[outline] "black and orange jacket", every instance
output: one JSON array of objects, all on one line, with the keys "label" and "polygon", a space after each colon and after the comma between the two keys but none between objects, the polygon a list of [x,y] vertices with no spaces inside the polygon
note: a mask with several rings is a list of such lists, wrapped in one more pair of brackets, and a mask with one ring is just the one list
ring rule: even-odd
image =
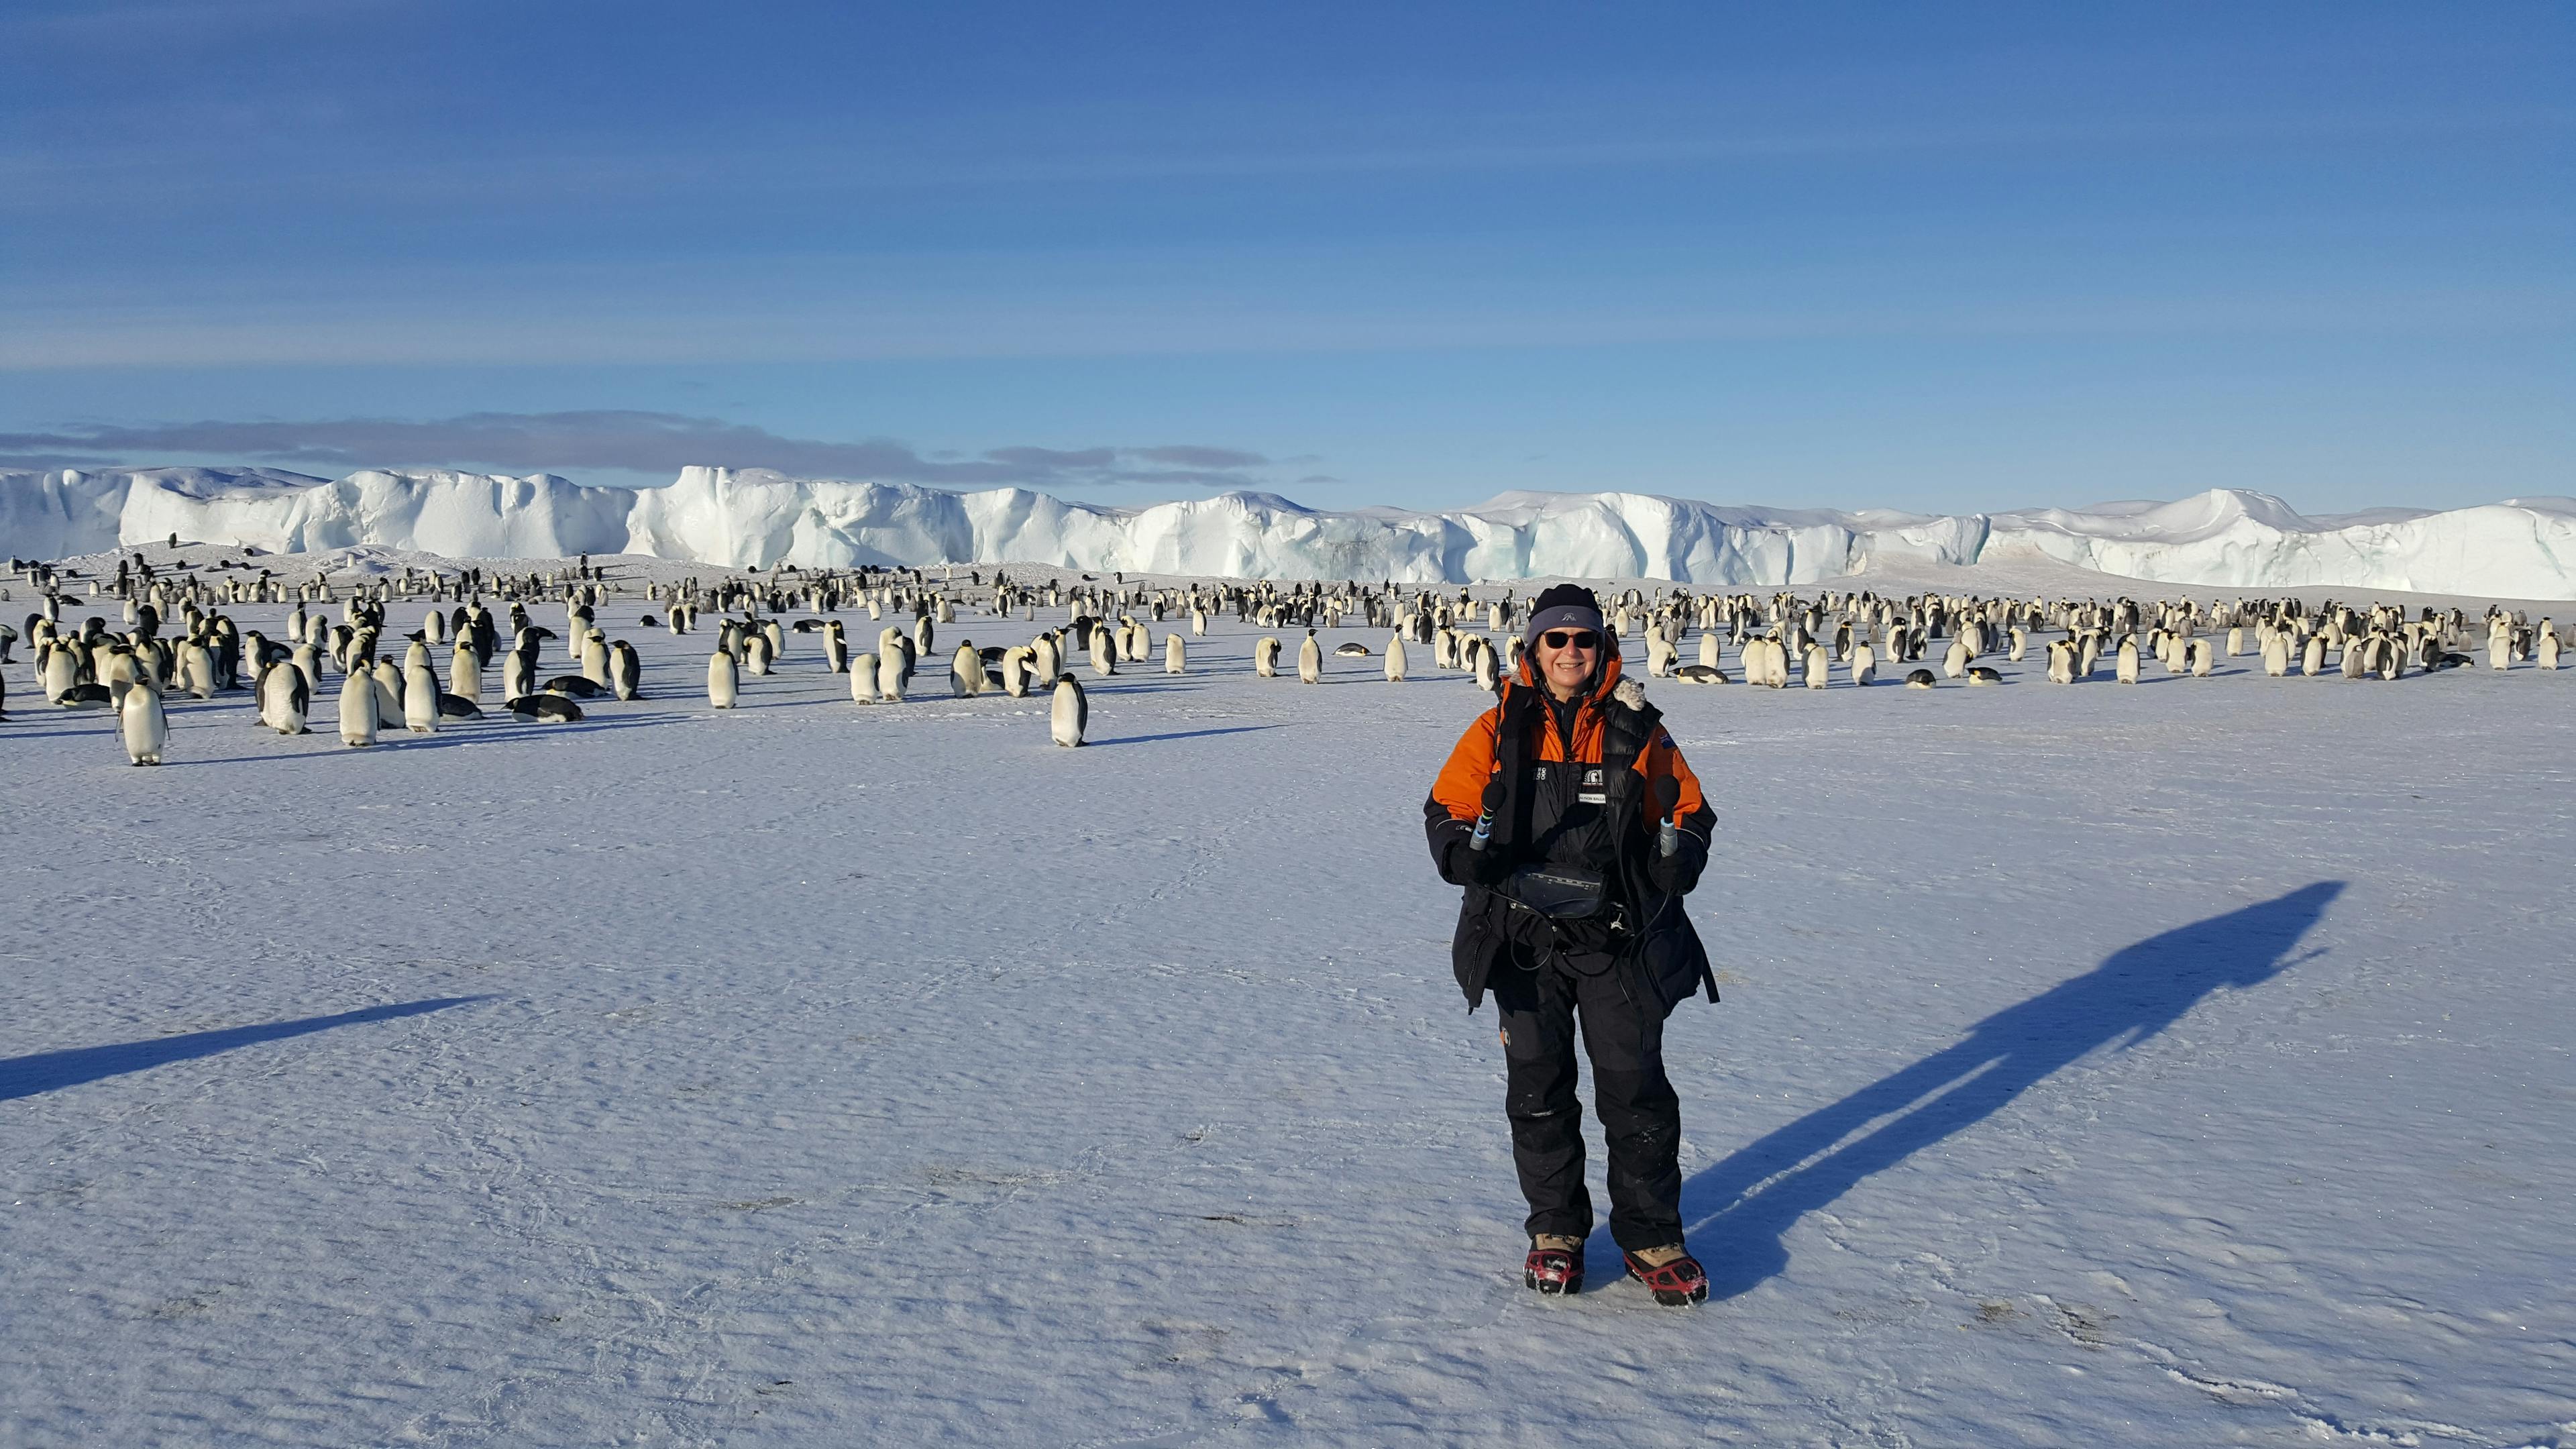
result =
[{"label": "black and orange jacket", "polygon": [[[1716,999],[1707,957],[1680,903],[1705,865],[1714,817],[1693,774],[1650,704],[1620,698],[1621,662],[1615,652],[1604,658],[1602,676],[1577,710],[1570,740],[1560,735],[1527,656],[1502,688],[1501,699],[1466,730],[1440,772],[1424,805],[1427,838],[1443,878],[1465,887],[1452,964],[1472,1008],[1479,1003],[1492,970],[1515,945],[1544,947],[1545,926],[1533,923],[1505,894],[1472,881],[1467,851],[1488,782],[1505,787],[1487,848],[1513,866],[1540,860],[1532,818],[1533,776],[1541,765],[1627,762],[1602,792],[1611,856],[1605,874],[1625,924],[1615,962],[1634,990],[1652,991],[1668,1007],[1704,985]],[[1678,825],[1680,848],[1672,858],[1656,859],[1657,827],[1665,818]],[[1675,798],[1668,816],[1653,807],[1661,782],[1669,782]]]}]

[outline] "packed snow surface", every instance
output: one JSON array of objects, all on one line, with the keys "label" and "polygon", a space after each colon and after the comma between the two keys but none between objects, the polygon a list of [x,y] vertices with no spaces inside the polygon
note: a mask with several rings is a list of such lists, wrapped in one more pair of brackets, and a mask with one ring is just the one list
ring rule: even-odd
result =
[{"label": "packed snow surface", "polygon": [[[170,765],[127,767],[109,718],[46,710],[19,653],[0,736],[0,847],[13,902],[0,1077],[0,1415],[8,1444],[1942,1445],[2557,1444],[2576,1436],[2576,1099],[2566,927],[2576,673],[2472,668],[2390,682],[2219,674],[2057,687],[2004,660],[2001,688],[1651,686],[1721,818],[1713,865],[1692,903],[1727,999],[1680,1006],[1665,1033],[1685,1118],[1685,1216],[1717,1291],[1700,1311],[1657,1309],[1597,1233],[1590,1290],[1564,1303],[1527,1294],[1492,1011],[1467,1016],[1446,962],[1456,899],[1424,859],[1417,807],[1440,760],[1487,699],[1462,677],[1330,657],[1324,685],[1253,678],[1247,627],[1192,641],[1191,673],[1090,677],[1091,746],[1052,748],[1041,699],[854,705],[808,635],[728,713],[704,705],[705,634],[673,639],[614,604],[600,618],[645,653],[647,697],[564,727],[475,721],[363,750],[256,729],[246,697],[171,701]],[[1031,623],[967,615],[940,642],[1017,643]],[[278,606],[235,609],[245,628],[279,629]]]},{"label": "packed snow surface", "polygon": [[2438,512],[2388,510],[2342,518],[2306,518],[2268,494],[2216,489],[2178,502],[1945,516],[1731,507],[1638,493],[1507,493],[1474,508],[1441,512],[1311,510],[1275,495],[1241,492],[1128,509],[1073,502],[1015,488],[961,494],[903,484],[797,479],[766,470],[688,467],[668,486],[634,490],[576,485],[558,477],[369,469],[334,481],[261,468],[0,472],[0,547],[13,556],[50,558],[169,538],[282,552],[374,545],[478,559],[638,553],[728,567],[902,565],[1025,559],[1062,567],[1217,576],[1453,583],[1543,577],[1638,577],[1710,587],[1802,585],[1891,566],[2040,558],[2140,580],[2227,589],[2368,588],[2540,599],[2576,598],[2576,499],[2530,499]]}]

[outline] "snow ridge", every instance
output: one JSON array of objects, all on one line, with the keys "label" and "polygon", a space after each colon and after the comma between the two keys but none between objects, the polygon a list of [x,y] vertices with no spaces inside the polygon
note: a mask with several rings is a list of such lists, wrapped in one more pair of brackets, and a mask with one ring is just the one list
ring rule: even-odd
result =
[{"label": "snow ridge", "polygon": [[2218,488],[2180,501],[1961,515],[1734,507],[1639,493],[1505,493],[1473,508],[1441,512],[1313,510],[1276,495],[1244,491],[1130,509],[1077,502],[1012,487],[964,494],[899,483],[801,479],[762,469],[686,467],[671,485],[637,490],[582,486],[552,475],[502,476],[439,470],[364,470],[333,481],[274,469],[0,470],[0,548],[15,556],[62,557],[168,537],[284,553],[372,544],[468,559],[637,553],[730,567],[904,565],[1012,560],[1086,569],[1293,579],[1354,578],[1433,584],[1555,576],[1658,578],[1709,588],[1807,585],[1894,561],[1957,565],[2036,558],[2153,582],[2234,589],[2369,588],[2537,599],[2576,598],[2576,500],[2540,497],[2438,512],[2392,509],[2310,519],[2270,494]]}]

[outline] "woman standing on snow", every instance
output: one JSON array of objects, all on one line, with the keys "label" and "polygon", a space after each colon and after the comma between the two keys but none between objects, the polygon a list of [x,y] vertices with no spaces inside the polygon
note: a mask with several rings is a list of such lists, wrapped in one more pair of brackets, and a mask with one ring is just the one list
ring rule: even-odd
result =
[{"label": "woman standing on snow", "polygon": [[1610,1229],[1631,1271],[1670,1307],[1705,1301],[1708,1280],[1685,1246],[1680,1216],[1679,1103],[1661,1060],[1661,1025],[1672,1007],[1702,987],[1717,998],[1706,954],[1681,905],[1706,863],[1713,818],[1696,780],[1636,683],[1621,686],[1621,663],[1591,591],[1563,584],[1539,595],[1525,632],[1525,659],[1496,704],[1465,731],[1424,804],[1429,847],[1444,879],[1465,888],[1452,962],[1472,1011],[1491,989],[1501,1016],[1515,1162],[1529,1211],[1525,1284],[1544,1294],[1579,1292],[1593,1213],[1585,1182],[1574,1039],[1579,1024],[1609,1150]]}]

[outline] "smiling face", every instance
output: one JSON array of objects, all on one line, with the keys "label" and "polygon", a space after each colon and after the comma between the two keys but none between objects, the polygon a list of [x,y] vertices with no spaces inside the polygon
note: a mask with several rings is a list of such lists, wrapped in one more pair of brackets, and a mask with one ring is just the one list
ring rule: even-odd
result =
[{"label": "smiling face", "polygon": [[1539,636],[1535,648],[1538,678],[1555,698],[1566,701],[1576,698],[1591,680],[1602,646],[1599,632],[1588,629],[1570,628],[1546,631]]}]

